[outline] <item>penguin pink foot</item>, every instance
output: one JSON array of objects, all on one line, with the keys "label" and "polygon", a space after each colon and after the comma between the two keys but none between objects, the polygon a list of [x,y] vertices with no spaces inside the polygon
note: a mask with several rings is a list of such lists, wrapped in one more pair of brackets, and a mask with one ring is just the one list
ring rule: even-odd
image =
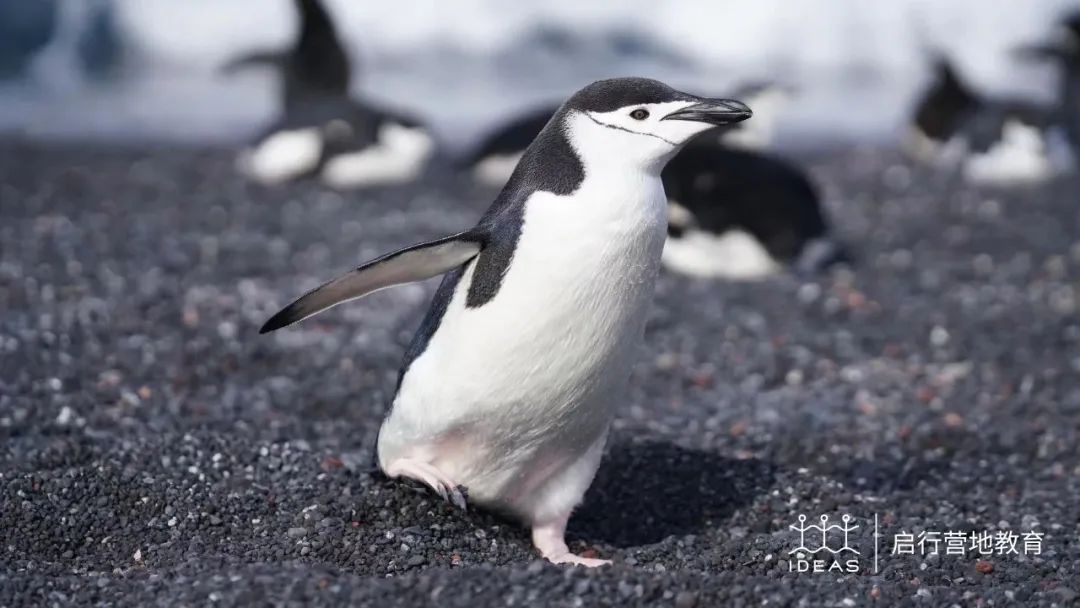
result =
[{"label": "penguin pink foot", "polygon": [[571,553],[565,541],[565,531],[570,514],[568,513],[545,524],[534,525],[532,529],[532,541],[543,557],[554,564],[562,564],[566,563],[585,566],[589,568],[612,564],[611,560],[584,557]]}]

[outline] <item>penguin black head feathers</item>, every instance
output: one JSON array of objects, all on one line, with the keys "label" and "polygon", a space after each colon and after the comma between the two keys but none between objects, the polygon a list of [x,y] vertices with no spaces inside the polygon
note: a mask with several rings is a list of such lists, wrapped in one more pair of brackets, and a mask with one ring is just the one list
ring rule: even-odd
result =
[{"label": "penguin black head feathers", "polygon": [[[572,144],[575,153],[585,164],[599,168],[614,163],[634,163],[656,172],[686,143],[696,135],[710,128],[739,122],[752,116],[750,109],[740,101],[702,98],[678,91],[658,81],[642,78],[620,78],[598,81],[578,91],[562,106],[529,149],[536,148],[551,137],[544,134],[559,130]],[[527,150],[522,165],[526,165],[529,154]]]},{"label": "penguin black head feathers", "polygon": [[[627,116],[643,125],[651,117],[654,122],[666,120],[701,122],[713,125],[724,125],[738,122],[750,117],[751,113],[746,105],[734,100],[706,99],[678,91],[658,81],[644,78],[615,78],[595,82],[574,94],[565,104],[566,108],[594,114],[608,114],[635,106],[634,110],[627,112]],[[652,116],[647,106],[658,106],[671,111],[667,114]]]}]

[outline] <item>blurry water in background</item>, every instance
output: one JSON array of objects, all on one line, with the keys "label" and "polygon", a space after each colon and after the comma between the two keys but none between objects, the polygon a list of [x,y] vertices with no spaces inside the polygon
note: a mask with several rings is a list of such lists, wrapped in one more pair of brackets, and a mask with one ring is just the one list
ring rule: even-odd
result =
[{"label": "blurry water in background", "polygon": [[[891,138],[925,77],[926,49],[941,48],[953,55],[970,82],[987,91],[1049,99],[1054,87],[1052,73],[1013,61],[1007,50],[1019,43],[1045,38],[1055,17],[1077,4],[1063,0],[873,0],[758,0],[754,2],[683,0],[522,0],[512,3],[495,0],[325,0],[356,60],[356,92],[412,110],[429,120],[453,147],[467,145],[478,133],[512,113],[542,102],[559,99],[594,78],[624,75],[649,75],[695,92],[719,94],[742,82],[772,79],[795,85],[801,94],[782,118],[780,132],[790,144]],[[35,136],[63,136],[203,142],[240,140],[274,114],[274,75],[256,72],[228,80],[215,73],[224,62],[241,52],[289,44],[296,21],[288,0],[122,0],[99,0],[61,0],[55,34],[21,77],[0,81],[0,129]],[[38,4],[47,0],[0,0],[0,9]]]}]

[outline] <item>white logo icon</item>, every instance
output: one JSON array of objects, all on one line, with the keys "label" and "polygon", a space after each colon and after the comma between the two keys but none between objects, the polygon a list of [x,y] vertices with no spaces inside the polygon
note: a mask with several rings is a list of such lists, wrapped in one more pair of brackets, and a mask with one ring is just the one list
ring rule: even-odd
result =
[{"label": "white logo icon", "polygon": [[819,517],[820,524],[807,524],[807,516],[801,513],[798,517],[798,524],[789,525],[789,529],[799,533],[799,546],[789,552],[789,572],[841,572],[854,573],[859,571],[859,561],[860,551],[851,544],[851,533],[861,526],[852,523],[854,518],[846,513],[840,517],[841,523],[830,523],[829,515],[823,514]]}]

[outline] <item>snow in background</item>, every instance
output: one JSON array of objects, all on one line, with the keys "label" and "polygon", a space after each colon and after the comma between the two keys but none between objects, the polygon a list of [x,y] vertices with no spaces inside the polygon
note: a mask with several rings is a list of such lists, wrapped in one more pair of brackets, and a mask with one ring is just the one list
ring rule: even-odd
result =
[{"label": "snow in background", "polygon": [[[769,0],[744,1],[646,0],[520,0],[513,2],[494,0],[325,0],[356,60],[356,92],[409,109],[431,122],[451,146],[467,145],[478,133],[519,110],[564,96],[592,79],[620,75],[649,75],[694,92],[719,94],[744,81],[777,80],[797,86],[800,95],[780,116],[783,139],[794,143],[894,137],[912,99],[924,82],[927,48],[948,50],[971,82],[987,92],[1050,99],[1054,89],[1053,71],[1015,61],[1007,52],[1015,45],[1045,38],[1055,17],[1078,5],[1064,0]],[[288,0],[116,0],[117,19],[125,37],[126,63],[120,77],[106,83],[85,81],[72,66],[73,38],[87,0],[64,0],[60,32],[36,61],[29,79],[0,85],[0,129],[29,135],[153,139],[198,142],[239,141],[272,117],[276,108],[273,75],[256,71],[227,80],[215,72],[226,60],[245,51],[288,44],[297,22]]]}]

